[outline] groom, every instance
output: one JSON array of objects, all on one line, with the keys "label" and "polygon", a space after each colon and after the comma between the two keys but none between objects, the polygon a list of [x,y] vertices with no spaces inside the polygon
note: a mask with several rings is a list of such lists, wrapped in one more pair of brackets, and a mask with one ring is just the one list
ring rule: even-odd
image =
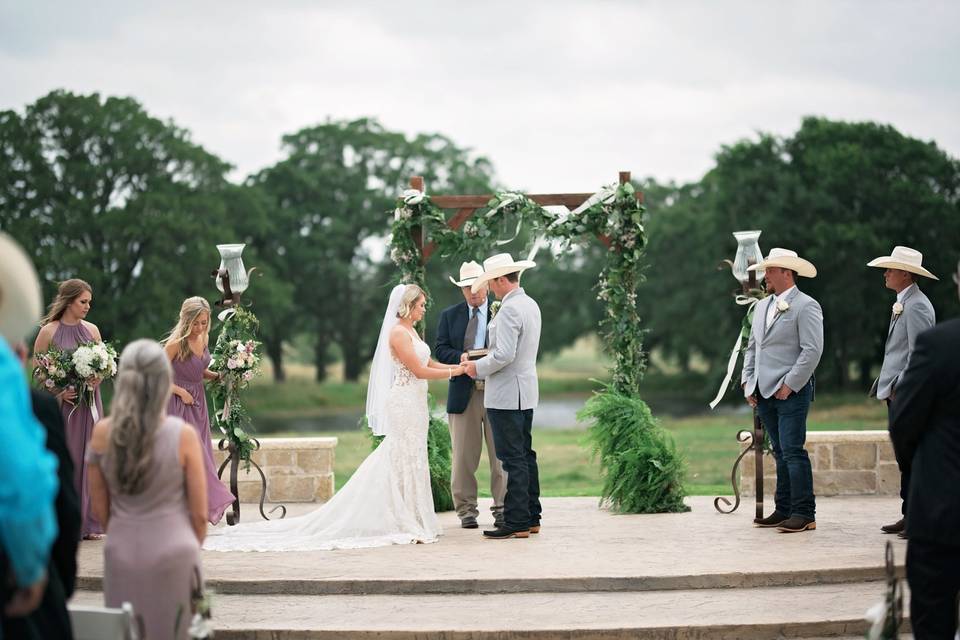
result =
[{"label": "groom", "polygon": [[[496,528],[502,526],[504,496],[506,489],[506,477],[501,463],[496,457],[492,430],[484,405],[484,382],[464,375],[449,380],[447,408],[453,455],[451,483],[455,509],[464,529],[478,529],[478,487],[476,475],[485,441],[490,465],[490,488],[493,499],[492,511]],[[485,349],[487,342],[488,324],[491,318],[487,286],[483,285],[477,292],[472,292],[472,285],[484,271],[480,264],[471,261],[461,264],[459,280],[450,279],[453,284],[461,289],[464,300],[444,310],[440,316],[434,353],[440,363],[454,365],[460,364],[462,355],[472,350]]]},{"label": "groom", "polygon": [[489,354],[475,362],[464,359],[466,371],[471,377],[485,379],[485,404],[493,431],[496,453],[507,475],[507,489],[504,501],[503,525],[482,534],[491,539],[528,538],[531,533],[539,533],[541,510],[538,471],[535,452],[532,448],[532,427],[533,411],[538,403],[538,385],[536,364],[541,328],[541,314],[537,303],[519,287],[519,277],[522,271],[537,266],[532,261],[515,262],[509,254],[498,254],[484,261],[484,273],[473,282],[472,290],[477,293],[485,284],[501,302],[500,309],[489,325]]}]

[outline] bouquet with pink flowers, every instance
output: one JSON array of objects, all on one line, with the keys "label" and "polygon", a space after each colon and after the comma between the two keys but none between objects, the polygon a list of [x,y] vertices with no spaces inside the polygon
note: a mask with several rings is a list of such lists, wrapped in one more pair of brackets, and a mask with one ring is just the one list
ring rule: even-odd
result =
[{"label": "bouquet with pink flowers", "polygon": [[259,372],[261,364],[260,342],[255,339],[258,322],[255,316],[247,309],[237,308],[225,321],[212,352],[212,359],[209,366],[210,370],[220,374],[220,383],[213,386],[211,390],[217,424],[242,460],[248,460],[255,447],[254,441],[246,431],[250,424],[250,419],[240,401],[240,393]]},{"label": "bouquet with pink flowers", "polygon": [[64,352],[55,346],[51,346],[49,350],[35,356],[35,366],[33,370],[33,379],[50,392],[67,388],[70,384],[70,374],[72,367],[70,354]]},{"label": "bouquet with pink flowers", "polygon": [[260,358],[257,353],[258,341],[249,340],[233,340],[228,343],[224,351],[217,360],[211,363],[211,370],[223,372],[225,380],[231,377],[235,388],[244,388],[251,379],[259,372],[260,364]]},{"label": "bouquet with pink flowers", "polygon": [[99,419],[95,405],[95,388],[102,382],[115,376],[117,372],[117,354],[115,348],[109,343],[91,341],[79,345],[73,352],[66,352],[54,346],[35,356],[36,365],[33,371],[33,376],[43,387],[52,392],[59,390],[77,390],[77,405],[84,404],[91,408],[95,420]]}]

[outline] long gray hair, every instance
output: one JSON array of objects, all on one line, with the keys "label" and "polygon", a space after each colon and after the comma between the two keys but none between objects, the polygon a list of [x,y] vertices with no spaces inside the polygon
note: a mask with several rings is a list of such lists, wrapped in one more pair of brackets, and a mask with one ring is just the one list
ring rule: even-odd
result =
[{"label": "long gray hair", "polygon": [[127,345],[121,353],[111,409],[111,432],[107,455],[120,494],[136,495],[144,489],[150,464],[155,432],[163,420],[172,387],[172,372],[170,363],[162,347],[154,340],[140,339]]}]

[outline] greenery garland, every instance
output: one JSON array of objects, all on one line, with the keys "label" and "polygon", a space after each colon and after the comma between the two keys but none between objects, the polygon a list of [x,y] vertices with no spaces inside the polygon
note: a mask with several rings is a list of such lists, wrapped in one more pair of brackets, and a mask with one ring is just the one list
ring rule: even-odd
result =
[{"label": "greenery garland", "polygon": [[254,442],[247,431],[251,421],[240,400],[240,393],[259,372],[261,359],[260,348],[261,344],[256,338],[259,322],[253,313],[243,308],[236,308],[224,322],[212,353],[212,358],[209,367],[211,371],[221,374],[220,384],[214,384],[211,390],[217,424],[228,442],[236,451],[241,460],[248,461],[255,448]]}]

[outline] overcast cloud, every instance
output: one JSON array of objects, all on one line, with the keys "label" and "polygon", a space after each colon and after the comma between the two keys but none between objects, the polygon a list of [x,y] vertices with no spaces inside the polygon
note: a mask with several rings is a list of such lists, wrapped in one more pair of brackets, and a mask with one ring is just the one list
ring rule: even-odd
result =
[{"label": "overcast cloud", "polygon": [[719,147],[760,130],[790,135],[808,113],[840,119],[882,121],[960,156],[960,2],[563,2],[269,2],[55,2],[0,0],[0,109],[18,109],[55,88],[137,97],[151,113],[189,129],[198,143],[235,165],[237,180],[280,159],[280,136],[328,118],[378,117],[386,127],[407,132],[440,132],[490,158],[506,186],[536,191],[593,191],[624,169],[662,179],[694,180],[709,168]]}]

